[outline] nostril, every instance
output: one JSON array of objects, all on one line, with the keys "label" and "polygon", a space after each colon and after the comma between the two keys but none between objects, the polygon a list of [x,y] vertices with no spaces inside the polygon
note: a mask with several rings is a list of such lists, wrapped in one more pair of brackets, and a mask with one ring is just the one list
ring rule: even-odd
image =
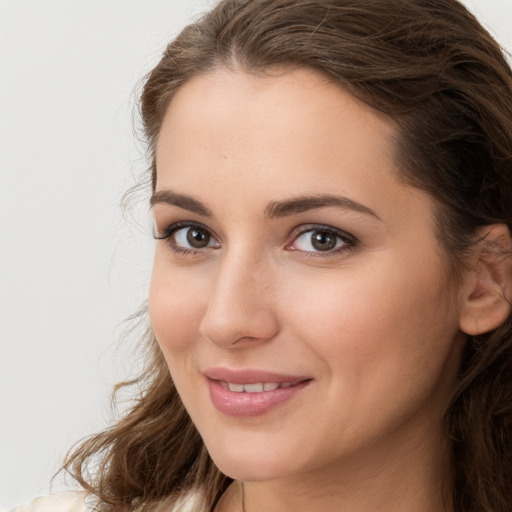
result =
[{"label": "nostril", "polygon": [[273,338],[278,331],[278,323],[272,311],[268,310],[263,310],[248,312],[234,308],[230,310],[221,312],[212,309],[207,311],[200,324],[200,333],[213,344],[224,347],[243,347],[247,345],[267,341]]}]

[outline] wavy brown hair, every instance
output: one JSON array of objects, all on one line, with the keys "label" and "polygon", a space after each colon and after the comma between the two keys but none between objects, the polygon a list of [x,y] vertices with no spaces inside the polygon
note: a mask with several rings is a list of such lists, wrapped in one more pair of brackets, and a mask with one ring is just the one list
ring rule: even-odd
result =
[{"label": "wavy brown hair", "polygon": [[[404,181],[429,193],[437,205],[437,233],[455,277],[463,265],[478,227],[501,222],[512,228],[512,73],[500,47],[467,9],[455,0],[224,0],[202,19],[186,27],[166,49],[159,63],[148,76],[141,97],[141,112],[150,153],[152,179],[154,185],[156,169],[154,151],[164,114],[176,91],[188,81],[218,67],[233,68],[256,74],[270,73],[275,69],[303,67],[319,71],[395,122],[399,129],[396,142],[398,166]],[[98,495],[108,511],[153,510],[157,504],[172,505],[181,495],[194,489],[203,496],[206,509],[211,509],[232,480],[220,473],[210,458],[175,389],[164,360],[149,327],[146,336],[145,371],[136,379],[120,386],[135,389],[138,397],[129,411],[109,429],[83,442],[69,455],[65,466],[85,488]],[[468,337],[457,384],[446,417],[446,430],[452,445],[453,479],[449,486],[456,512],[504,512],[512,509],[512,323],[512,318],[495,331],[480,336]]]}]

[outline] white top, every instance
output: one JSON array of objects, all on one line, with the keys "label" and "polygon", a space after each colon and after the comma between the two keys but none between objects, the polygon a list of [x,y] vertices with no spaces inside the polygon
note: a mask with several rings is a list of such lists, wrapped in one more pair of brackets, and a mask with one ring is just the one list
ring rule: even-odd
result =
[{"label": "white top", "polygon": [[[95,497],[83,491],[70,491],[37,498],[25,505],[15,508],[10,512],[101,512],[101,506]],[[191,493],[178,501],[172,512],[200,512],[198,501],[199,496],[195,493]]]},{"label": "white top", "polygon": [[66,492],[37,498],[25,505],[16,508],[11,512],[93,512],[94,508],[94,505],[90,506],[86,505],[86,492],[77,491],[73,492]]}]

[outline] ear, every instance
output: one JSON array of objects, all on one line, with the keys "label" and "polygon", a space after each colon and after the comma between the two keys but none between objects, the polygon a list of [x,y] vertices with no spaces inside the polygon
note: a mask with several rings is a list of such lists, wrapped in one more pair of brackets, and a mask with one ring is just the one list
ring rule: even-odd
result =
[{"label": "ear", "polygon": [[490,331],[502,325],[510,315],[511,311],[512,291],[512,241],[509,230],[504,223],[481,227],[477,232],[477,240],[475,244],[471,267],[467,273],[467,278],[463,286],[462,305],[459,323],[460,330],[469,335],[479,335]]}]

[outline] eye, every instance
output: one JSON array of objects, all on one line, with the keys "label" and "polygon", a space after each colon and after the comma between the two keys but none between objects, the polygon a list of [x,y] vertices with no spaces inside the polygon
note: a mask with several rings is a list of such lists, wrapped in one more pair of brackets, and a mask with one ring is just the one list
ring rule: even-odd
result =
[{"label": "eye", "polygon": [[319,226],[311,229],[303,230],[293,241],[287,248],[290,250],[297,250],[308,253],[333,253],[353,248],[356,242],[355,238],[347,233],[341,231],[334,228]]},{"label": "eye", "polygon": [[179,229],[173,232],[173,238],[176,245],[183,248],[196,249],[202,249],[208,247],[216,246],[217,244],[210,233],[205,229],[199,226],[193,227],[192,226]]},{"label": "eye", "polygon": [[167,240],[173,251],[186,253],[200,251],[206,249],[219,247],[219,244],[208,229],[198,224],[184,224],[180,223],[169,226],[164,233],[155,235],[155,239],[160,240]]}]

